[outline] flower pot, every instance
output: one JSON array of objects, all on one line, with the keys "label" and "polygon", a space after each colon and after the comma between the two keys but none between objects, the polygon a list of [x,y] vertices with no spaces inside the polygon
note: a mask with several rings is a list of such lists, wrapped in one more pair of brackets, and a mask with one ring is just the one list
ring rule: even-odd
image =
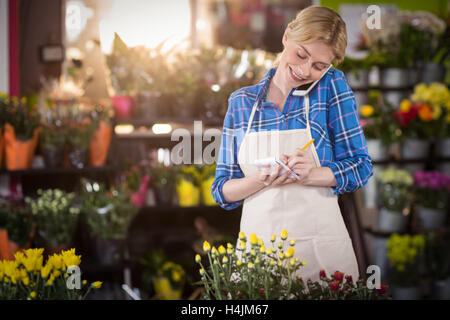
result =
[{"label": "flower pot", "polygon": [[386,88],[395,88],[404,87],[408,85],[409,83],[409,69],[393,68],[382,68],[380,71],[380,83],[381,87]]},{"label": "flower pot", "polygon": [[440,139],[437,141],[436,148],[436,153],[437,157],[446,158],[450,158],[450,138],[446,138],[444,139]]},{"label": "flower pot", "polygon": [[384,208],[381,208],[378,213],[377,220],[377,231],[392,233],[396,232],[401,233],[406,231],[408,223],[408,216],[403,215],[401,212],[396,212],[390,211]]},{"label": "flower pot", "polygon": [[392,286],[392,296],[394,300],[420,300],[422,297],[422,290],[420,286],[408,287]]},{"label": "flower pot", "polygon": [[209,179],[202,181],[201,185],[202,193],[203,204],[207,206],[213,206],[217,205],[217,204],[212,196],[211,191],[212,184],[215,178],[216,177],[210,177]]},{"label": "flower pot", "polygon": [[358,69],[360,70],[356,70],[356,72],[346,72],[345,75],[348,84],[352,89],[355,88],[367,88],[369,85],[369,70],[368,70]]},{"label": "flower pot", "polygon": [[115,111],[115,115],[116,119],[128,119],[132,117],[133,100],[131,97],[127,96],[114,96],[112,99],[112,103],[114,107]]},{"label": "flower pot", "polygon": [[432,83],[433,82],[443,82],[445,75],[446,70],[445,67],[439,64],[434,63],[430,62],[425,62],[423,65],[421,75],[421,82],[422,82],[428,85]]},{"label": "flower pot", "polygon": [[88,149],[83,149],[85,150],[79,149],[72,149],[69,153],[69,157],[70,165],[73,167],[80,169],[85,168],[88,162]]},{"label": "flower pot", "polygon": [[4,140],[4,135],[3,131],[4,131],[3,127],[0,127],[0,168],[2,168],[3,161],[4,145],[5,145]]},{"label": "flower pot", "polygon": [[13,259],[13,255],[10,248],[9,241],[8,233],[7,229],[0,229],[0,260],[11,260]]},{"label": "flower pot", "polygon": [[197,187],[191,182],[184,179],[182,179],[176,184],[176,189],[178,197],[178,205],[181,207],[186,207],[197,206],[199,205],[200,195],[200,189]]},{"label": "flower pot", "polygon": [[45,167],[50,168],[54,168],[61,167],[63,163],[64,157],[64,149],[62,148],[57,148],[41,147],[42,154],[44,159]]},{"label": "flower pot", "polygon": [[172,289],[171,287],[170,280],[166,277],[155,277],[153,280],[154,289],[156,293],[158,299],[163,300],[177,300],[181,299],[182,295],[182,290],[180,289]]},{"label": "flower pot", "polygon": [[380,268],[380,276],[382,282],[386,282],[389,277],[390,268],[389,261],[387,257],[387,245],[388,237],[384,237],[374,236],[372,241],[373,255],[373,264]]},{"label": "flower pot", "polygon": [[368,152],[372,159],[372,160],[377,161],[383,161],[388,159],[388,150],[387,146],[384,145],[380,139],[367,139],[366,143],[367,143],[368,148]]},{"label": "flower pot", "polygon": [[429,142],[430,141],[421,139],[405,138],[402,144],[402,158],[405,159],[427,159],[429,155]]},{"label": "flower pot", "polygon": [[446,213],[444,209],[434,209],[428,208],[421,206],[417,206],[416,210],[417,214],[418,224],[426,230],[431,230],[440,228],[445,226],[446,220]]},{"label": "flower pot", "polygon": [[112,134],[112,126],[104,121],[99,121],[99,127],[94,133],[91,139],[89,155],[90,155],[90,164],[93,166],[104,166],[106,162]]},{"label": "flower pot", "polygon": [[434,280],[432,281],[431,290],[431,295],[433,299],[438,300],[450,300],[450,277],[444,280]]},{"label": "flower pot", "polygon": [[402,100],[407,98],[409,97],[409,93],[404,91],[385,91],[387,92],[383,92],[383,100],[384,100],[395,108],[398,108],[400,105]]},{"label": "flower pot", "polygon": [[30,168],[31,164],[36,148],[38,140],[39,129],[37,127],[34,132],[33,138],[27,141],[23,141],[16,139],[14,128],[8,122],[5,126],[4,137],[5,141],[6,161],[6,166],[8,170],[21,170]]},{"label": "flower pot", "polygon": [[97,238],[95,241],[95,258],[98,263],[102,266],[111,266],[116,265],[121,261],[125,240],[123,239],[103,239]]}]

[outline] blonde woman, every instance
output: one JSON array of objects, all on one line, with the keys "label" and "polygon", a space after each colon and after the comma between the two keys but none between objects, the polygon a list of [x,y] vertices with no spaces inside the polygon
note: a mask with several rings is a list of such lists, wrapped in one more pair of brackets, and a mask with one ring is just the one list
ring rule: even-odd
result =
[{"label": "blonde woman", "polygon": [[[359,271],[352,243],[340,212],[337,195],[361,188],[374,173],[364,136],[358,117],[356,100],[342,72],[332,67],[344,59],[347,42],[346,27],[340,16],[328,7],[310,6],[299,13],[294,21],[288,24],[282,39],[284,49],[277,59],[276,64],[258,84],[240,89],[231,94],[227,113],[224,120],[222,140],[216,170],[216,176],[212,186],[212,194],[218,205],[230,210],[243,203],[240,229],[245,235],[256,234],[269,247],[272,235],[279,235],[282,229],[288,230],[289,238],[295,238],[295,256],[308,263],[299,270],[304,279],[318,280],[321,269],[330,274],[340,270],[358,280]],[[278,157],[291,169],[280,175],[281,165],[273,171],[255,166],[255,159]],[[299,86],[317,81],[317,84],[304,96],[295,95]],[[306,150],[301,149],[314,139]],[[290,176],[292,172],[298,175],[298,179]]]}]

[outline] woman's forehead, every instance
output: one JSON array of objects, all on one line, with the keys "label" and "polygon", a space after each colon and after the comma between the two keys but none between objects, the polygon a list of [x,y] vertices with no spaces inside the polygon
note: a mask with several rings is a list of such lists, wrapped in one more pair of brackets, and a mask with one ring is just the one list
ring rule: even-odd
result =
[{"label": "woman's forehead", "polygon": [[314,41],[306,43],[292,40],[292,45],[295,50],[302,49],[310,56],[314,62],[324,63],[327,64],[331,63],[334,58],[334,55],[331,47],[323,42],[319,40]]}]

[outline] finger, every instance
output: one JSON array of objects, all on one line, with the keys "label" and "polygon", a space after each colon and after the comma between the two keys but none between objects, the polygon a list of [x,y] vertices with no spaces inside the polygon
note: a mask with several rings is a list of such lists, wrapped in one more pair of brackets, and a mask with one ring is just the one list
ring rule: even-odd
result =
[{"label": "finger", "polygon": [[285,154],[283,154],[280,156],[280,160],[284,163],[286,163],[284,164],[288,163],[289,159],[289,156]]},{"label": "finger", "polygon": [[272,183],[272,185],[277,185],[284,184],[286,180],[290,179],[289,178],[289,175],[292,173],[288,171],[286,172],[280,176],[275,179]]},{"label": "finger", "polygon": [[280,170],[281,166],[277,166],[275,171],[270,174],[268,178],[268,183],[269,181],[271,185],[272,184],[274,180],[278,177]]}]

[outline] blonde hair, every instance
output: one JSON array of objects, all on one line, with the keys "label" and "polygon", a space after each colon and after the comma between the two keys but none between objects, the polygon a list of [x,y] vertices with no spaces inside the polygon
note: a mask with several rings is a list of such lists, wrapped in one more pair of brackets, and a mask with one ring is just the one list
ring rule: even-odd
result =
[{"label": "blonde hair", "polygon": [[[322,6],[314,5],[306,8],[297,13],[296,18],[288,24],[286,32],[288,38],[302,43],[311,43],[316,41],[320,41],[330,46],[336,58],[331,62],[335,65],[339,64],[344,60],[347,43],[347,36],[346,25],[338,13],[329,8]],[[277,67],[281,58],[281,54],[279,52],[273,66]]]}]

